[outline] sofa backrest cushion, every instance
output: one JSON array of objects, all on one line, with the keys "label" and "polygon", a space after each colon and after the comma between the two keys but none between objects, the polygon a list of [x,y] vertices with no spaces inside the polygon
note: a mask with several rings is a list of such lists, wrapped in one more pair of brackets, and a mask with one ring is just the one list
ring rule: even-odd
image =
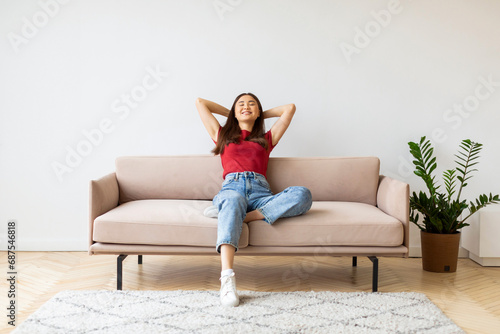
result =
[{"label": "sofa backrest cushion", "polygon": [[[119,184],[120,194],[120,203],[145,199],[186,199],[211,200],[221,188],[223,172],[220,157],[208,155],[191,155],[189,156],[150,156],[120,157],[116,159],[116,176]],[[376,195],[378,186],[380,161],[375,157],[302,157],[286,158],[276,157],[270,158],[267,175],[268,180],[274,193],[279,192],[290,186],[304,186],[310,189],[314,200],[319,201],[338,201],[357,202],[376,205]]]},{"label": "sofa backrest cushion", "polygon": [[221,188],[223,171],[219,156],[203,155],[192,155],[190,156],[152,156],[120,157],[116,159],[116,175],[120,192],[120,203],[145,199],[196,199],[201,200],[212,199]]}]

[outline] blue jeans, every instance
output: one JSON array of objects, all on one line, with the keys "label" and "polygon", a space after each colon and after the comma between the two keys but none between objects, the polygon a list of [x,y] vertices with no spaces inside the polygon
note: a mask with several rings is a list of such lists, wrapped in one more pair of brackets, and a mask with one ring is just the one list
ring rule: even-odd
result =
[{"label": "blue jeans", "polygon": [[265,217],[264,220],[269,224],[273,224],[279,217],[290,217],[300,215],[306,213],[310,208],[312,204],[312,199],[311,192],[307,188],[299,186],[289,187],[277,194],[273,195],[270,189],[269,183],[263,175],[253,172],[244,172],[240,173],[233,173],[227,174],[223,183],[220,192],[213,198],[213,203],[218,209],[218,228],[216,249],[220,254],[220,245],[225,244],[232,245],[237,250],[240,237],[242,231],[243,221],[247,213],[257,209]]}]

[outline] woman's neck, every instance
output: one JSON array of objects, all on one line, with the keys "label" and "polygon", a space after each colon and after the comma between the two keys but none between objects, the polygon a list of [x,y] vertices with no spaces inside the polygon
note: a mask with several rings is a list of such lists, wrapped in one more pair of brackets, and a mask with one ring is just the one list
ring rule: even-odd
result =
[{"label": "woman's neck", "polygon": [[249,132],[252,132],[253,126],[255,122],[249,123],[243,122],[239,122],[239,126],[241,130],[245,130]]}]

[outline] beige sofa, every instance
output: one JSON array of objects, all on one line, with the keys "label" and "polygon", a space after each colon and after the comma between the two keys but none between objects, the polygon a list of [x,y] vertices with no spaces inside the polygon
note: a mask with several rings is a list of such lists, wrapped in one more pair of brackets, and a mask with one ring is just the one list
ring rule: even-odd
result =
[{"label": "beige sofa", "polygon": [[[378,269],[378,256],[391,257],[407,257],[409,237],[409,185],[379,174],[380,160],[375,157],[302,157],[298,158],[270,158],[267,177],[274,193],[279,192],[289,186],[304,186],[310,189],[313,197],[313,203],[309,212],[301,216],[280,219],[271,226],[260,220],[244,224],[237,255],[353,256],[353,266],[358,256],[368,256],[373,263],[373,291],[377,291]],[[222,168],[219,156],[198,155],[194,156],[156,156],[120,157],[116,159],[116,171],[90,183],[89,255],[117,255],[117,288],[122,289],[122,262],[127,255],[139,255],[139,264],[143,255],[216,255],[217,219],[204,217],[203,210],[212,204],[211,200],[219,192],[222,182]]]}]

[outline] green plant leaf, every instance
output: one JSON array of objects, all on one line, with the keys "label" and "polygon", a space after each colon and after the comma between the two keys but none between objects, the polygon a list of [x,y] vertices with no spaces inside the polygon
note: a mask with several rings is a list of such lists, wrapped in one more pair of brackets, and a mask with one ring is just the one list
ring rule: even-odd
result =
[{"label": "green plant leaf", "polygon": [[429,139],[428,141],[424,135],[420,140],[419,144],[413,142],[409,142],[410,152],[415,159],[413,163],[415,166],[414,174],[422,178],[424,181],[432,197],[434,197],[438,186],[436,186],[434,176],[433,178],[432,173],[437,167],[436,158],[432,156],[434,150]]},{"label": "green plant leaf", "polygon": [[464,139],[458,147],[463,151],[459,151],[457,157],[465,163],[459,164],[462,168],[456,166],[456,170],[462,175],[458,175],[457,178],[460,182],[459,190],[457,196],[457,201],[459,200],[463,188],[467,185],[466,181],[472,177],[471,173],[477,171],[477,169],[471,169],[470,166],[477,164],[477,162],[471,163],[473,161],[477,159],[482,148],[482,144],[476,143],[468,139]]}]

